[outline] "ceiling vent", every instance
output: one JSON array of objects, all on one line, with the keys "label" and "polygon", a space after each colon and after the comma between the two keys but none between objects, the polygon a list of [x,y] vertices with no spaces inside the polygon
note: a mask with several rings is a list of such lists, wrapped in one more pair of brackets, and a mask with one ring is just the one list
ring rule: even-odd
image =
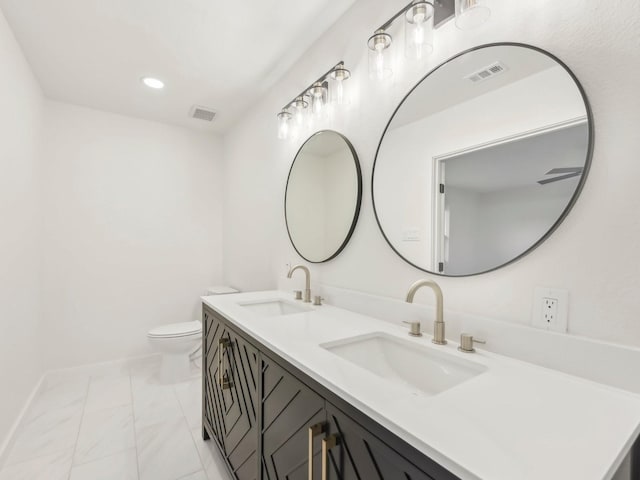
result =
[{"label": "ceiling vent", "polygon": [[474,83],[479,83],[502,73],[507,70],[506,66],[500,62],[496,62],[475,72],[465,77],[464,78],[469,80]]},{"label": "ceiling vent", "polygon": [[190,117],[196,119],[211,122],[213,121],[216,115],[216,112],[206,107],[196,105],[191,108],[190,113]]}]

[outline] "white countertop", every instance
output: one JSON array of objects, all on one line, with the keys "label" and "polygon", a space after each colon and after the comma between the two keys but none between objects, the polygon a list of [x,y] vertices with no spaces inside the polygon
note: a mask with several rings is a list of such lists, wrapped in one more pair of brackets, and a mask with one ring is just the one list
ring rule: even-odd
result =
[{"label": "white countertop", "polygon": [[[631,393],[481,350],[474,354],[460,353],[452,342],[445,346],[432,345],[429,336],[414,338],[407,335],[407,330],[388,322],[327,305],[312,307],[312,311],[273,317],[259,317],[238,303],[277,299],[292,300],[291,294],[277,291],[269,291],[220,296],[202,297],[203,302],[292,364],[462,479],[507,480],[602,480],[611,478],[640,432],[640,396]],[[320,344],[373,332],[382,332],[487,367],[485,372],[450,389],[432,396],[412,395],[390,387],[388,381],[322,348]]]}]

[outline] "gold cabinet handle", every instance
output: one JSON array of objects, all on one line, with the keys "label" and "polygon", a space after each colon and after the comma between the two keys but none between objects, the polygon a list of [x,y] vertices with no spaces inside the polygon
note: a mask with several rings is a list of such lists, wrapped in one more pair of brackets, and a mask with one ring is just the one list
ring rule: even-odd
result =
[{"label": "gold cabinet handle", "polygon": [[328,480],[328,452],[333,448],[339,444],[340,439],[339,435],[333,434],[322,440],[322,480]]},{"label": "gold cabinet handle", "polygon": [[218,381],[219,385],[223,390],[231,388],[232,384],[228,374],[224,372],[224,354],[231,343],[228,338],[222,338],[219,340],[218,357]]},{"label": "gold cabinet handle", "polygon": [[325,432],[325,427],[323,423],[318,423],[308,428],[308,480],[313,480],[313,438]]}]

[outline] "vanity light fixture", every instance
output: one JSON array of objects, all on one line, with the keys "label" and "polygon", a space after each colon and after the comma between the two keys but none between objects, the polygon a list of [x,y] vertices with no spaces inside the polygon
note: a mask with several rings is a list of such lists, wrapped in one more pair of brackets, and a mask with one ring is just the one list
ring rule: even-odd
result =
[{"label": "vanity light fixture", "polygon": [[[351,77],[350,71],[345,68],[343,60],[321,76],[281,109],[277,115],[278,121],[278,139],[288,139],[293,130],[294,134],[303,124],[306,116],[310,121],[313,116],[321,116],[324,112],[329,99],[338,104],[345,104],[345,98],[343,82]],[[331,91],[329,80],[332,80]]]},{"label": "vanity light fixture", "polygon": [[367,42],[369,50],[369,73],[371,78],[382,80],[392,75],[391,60],[391,47],[393,39],[388,31],[399,17],[404,17],[405,45],[404,53],[407,58],[419,61],[433,51],[434,39],[434,30],[455,16],[458,28],[463,29],[472,28],[486,21],[490,17],[489,0],[413,0],[377,29]]}]

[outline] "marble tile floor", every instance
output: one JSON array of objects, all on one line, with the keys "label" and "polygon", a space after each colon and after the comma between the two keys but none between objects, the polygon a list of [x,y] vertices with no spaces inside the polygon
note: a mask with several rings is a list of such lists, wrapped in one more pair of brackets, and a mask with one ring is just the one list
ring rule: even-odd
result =
[{"label": "marble tile floor", "polygon": [[230,476],[219,453],[211,443],[202,441],[200,424],[201,404],[201,384],[199,367],[192,366],[193,377],[184,382],[171,385],[162,385],[157,378],[159,357],[150,357],[125,363],[104,364],[96,367],[50,374],[46,378],[12,439],[0,470],[0,480],[230,480]]}]

